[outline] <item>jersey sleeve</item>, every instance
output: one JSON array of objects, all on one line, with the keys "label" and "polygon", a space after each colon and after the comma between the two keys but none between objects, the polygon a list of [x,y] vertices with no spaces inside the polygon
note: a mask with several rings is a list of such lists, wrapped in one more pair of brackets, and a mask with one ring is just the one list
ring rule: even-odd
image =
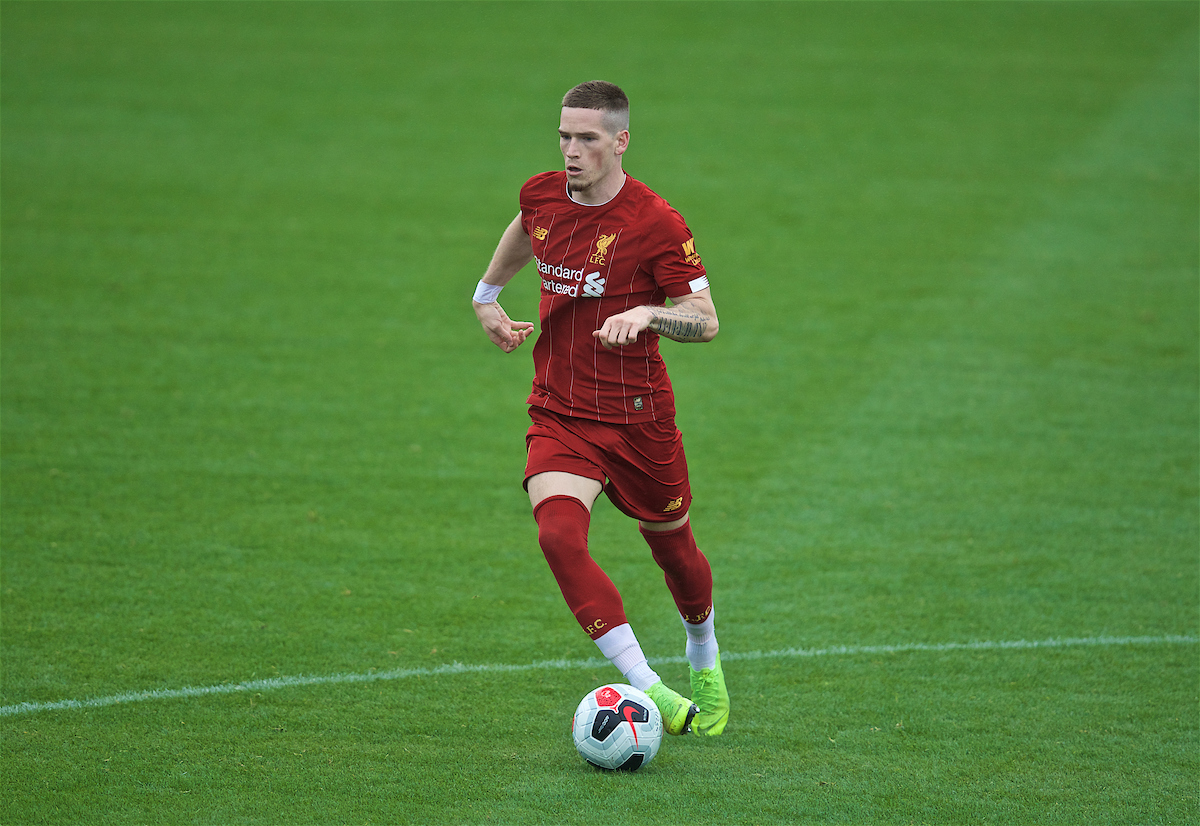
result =
[{"label": "jersey sleeve", "polygon": [[650,245],[645,251],[645,262],[656,284],[673,300],[709,287],[707,275],[700,256],[697,252],[695,239],[681,215],[674,209],[664,204],[662,209],[655,210],[652,229],[647,235]]},{"label": "jersey sleeve", "polygon": [[532,228],[531,226],[532,216],[534,209],[532,202],[533,198],[531,190],[532,179],[521,187],[519,198],[519,203],[521,224],[526,234],[531,235]]},{"label": "jersey sleeve", "polygon": [[519,198],[521,224],[527,235],[533,236],[533,220],[539,206],[545,202],[548,192],[553,191],[555,182],[555,172],[547,172],[533,176],[521,187]]}]

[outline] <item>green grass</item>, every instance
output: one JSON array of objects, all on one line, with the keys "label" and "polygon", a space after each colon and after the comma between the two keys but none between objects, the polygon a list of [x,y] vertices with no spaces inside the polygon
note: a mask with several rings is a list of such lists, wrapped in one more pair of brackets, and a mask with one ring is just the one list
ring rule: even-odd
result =
[{"label": "green grass", "polygon": [[[1200,818],[1200,512],[1198,14],[1196,3],[746,3],[44,4],[5,1],[0,39],[0,451],[1,455],[0,704],[45,703],[293,676],[421,671],[379,681],[320,684],[0,715],[0,820],[6,823],[1190,823]],[[627,168],[684,212],[711,274],[723,333],[708,346],[666,346],[693,472],[695,530],[716,571],[718,624],[735,706],[728,733],[714,742],[670,740],[649,767],[628,777],[594,773],[573,754],[566,723],[583,692],[619,676],[607,665],[438,673],[442,664],[513,665],[593,658],[542,561],[520,481],[530,358],[492,349],[469,312],[468,298],[528,175],[558,166],[555,101],[574,83],[600,76],[623,84],[635,104]],[[683,638],[661,577],[632,525],[602,500],[593,523],[593,552],[621,587],[630,617],[651,657],[679,657]],[[1183,642],[919,650],[913,644],[1175,635]],[[502,297],[514,318],[534,317],[537,280],[522,276]],[[684,666],[668,658],[659,670],[678,685]]]}]

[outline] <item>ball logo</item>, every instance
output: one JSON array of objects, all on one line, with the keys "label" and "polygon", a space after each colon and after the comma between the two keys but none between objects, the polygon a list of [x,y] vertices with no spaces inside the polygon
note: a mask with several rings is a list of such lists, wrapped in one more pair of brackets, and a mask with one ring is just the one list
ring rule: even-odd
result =
[{"label": "ball logo", "polygon": [[622,699],[621,695],[616,689],[606,686],[597,691],[595,696],[598,705],[602,707],[616,707]]},{"label": "ball logo", "polygon": [[635,744],[637,740],[637,728],[633,723],[646,723],[649,719],[649,711],[644,706],[631,700],[622,699],[616,708],[602,707],[594,717],[591,734],[593,738],[599,742],[603,742],[617,730],[622,723],[629,723],[633,732]]}]

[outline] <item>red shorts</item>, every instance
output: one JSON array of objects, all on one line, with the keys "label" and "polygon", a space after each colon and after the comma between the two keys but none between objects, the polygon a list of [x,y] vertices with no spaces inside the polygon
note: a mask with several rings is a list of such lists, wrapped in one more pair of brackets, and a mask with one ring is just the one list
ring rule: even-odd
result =
[{"label": "red shorts", "polygon": [[600,481],[611,503],[626,515],[645,522],[670,522],[686,514],[692,499],[681,433],[676,429],[673,419],[626,425],[611,424],[562,415],[532,406],[528,412],[533,422],[527,434],[528,459],[525,474],[525,485],[531,476],[547,471],[560,471]]}]

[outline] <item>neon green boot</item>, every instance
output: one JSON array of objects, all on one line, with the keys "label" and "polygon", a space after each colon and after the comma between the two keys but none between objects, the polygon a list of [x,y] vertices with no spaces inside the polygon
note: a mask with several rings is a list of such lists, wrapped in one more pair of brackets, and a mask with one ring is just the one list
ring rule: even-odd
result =
[{"label": "neon green boot", "polygon": [[722,733],[728,720],[730,709],[730,701],[718,653],[714,667],[697,671],[689,668],[692,696],[699,709],[692,724],[692,732],[698,735],[716,736]]},{"label": "neon green boot", "polygon": [[686,733],[698,711],[698,707],[686,698],[669,688],[660,680],[648,689],[646,693],[654,702],[662,717],[664,726],[668,734],[677,735]]}]

